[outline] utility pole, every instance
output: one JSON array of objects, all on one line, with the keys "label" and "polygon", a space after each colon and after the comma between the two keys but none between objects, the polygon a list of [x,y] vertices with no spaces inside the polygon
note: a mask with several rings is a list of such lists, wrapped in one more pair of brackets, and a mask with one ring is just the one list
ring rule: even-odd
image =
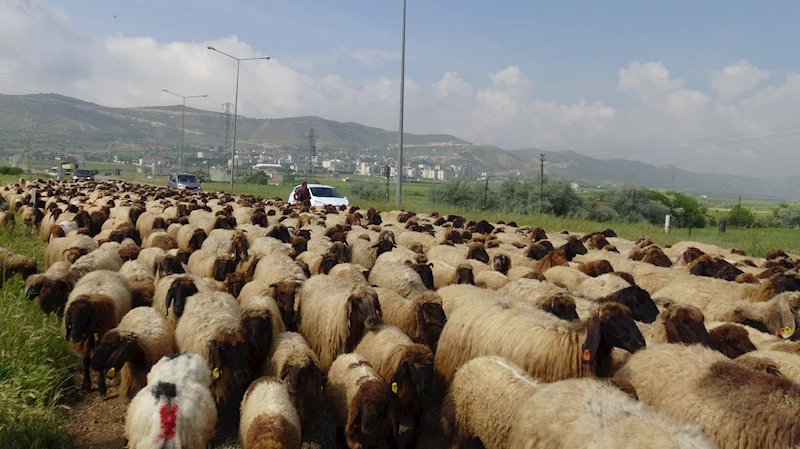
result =
[{"label": "utility pole", "polygon": [[[233,122],[231,112],[232,103],[228,102],[222,104],[223,110],[222,125],[225,131],[225,136],[224,147],[227,152],[230,147],[232,135],[233,127]],[[233,176],[233,159],[229,167],[231,180]]]},{"label": "utility pole", "polygon": [[399,125],[399,141],[397,163],[397,172],[396,205],[399,210],[401,206],[402,192],[403,156],[403,129],[404,107],[404,83],[405,61],[405,45],[406,23],[406,0],[403,0],[403,16],[402,39],[401,69],[400,80],[400,102]]},{"label": "utility pole", "polygon": [[674,162],[672,165],[671,184],[672,187],[670,188],[674,191],[675,189],[675,170],[676,166]]},{"label": "utility pole", "polygon": [[316,155],[316,138],[315,133],[313,128],[311,128],[309,136],[308,135],[309,141],[309,152],[310,150],[309,160],[308,181],[311,181],[311,176],[313,172],[313,159]]},{"label": "utility pole", "polygon": [[541,214],[542,212],[542,202],[544,186],[544,172],[545,154],[541,153],[540,156],[540,194],[538,204],[538,213]]},{"label": "utility pole", "polygon": [[485,178],[485,188],[483,205],[483,209],[487,208],[488,193],[489,185],[489,176],[488,171]]}]

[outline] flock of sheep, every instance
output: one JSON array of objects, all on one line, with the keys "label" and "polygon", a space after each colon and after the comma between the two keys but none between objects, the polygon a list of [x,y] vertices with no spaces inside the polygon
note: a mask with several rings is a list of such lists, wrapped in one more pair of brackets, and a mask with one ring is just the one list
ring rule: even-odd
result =
[{"label": "flock of sheep", "polygon": [[[0,216],[0,224],[21,219],[47,243],[41,274],[32,258],[0,249],[3,280],[20,273],[26,280],[26,294],[45,312],[62,316],[66,341],[83,360],[83,388],[106,394],[106,379],[119,378],[120,392],[130,400],[124,423],[129,448],[203,448],[216,432],[218,416],[239,415],[239,441],[243,448],[299,448],[312,417],[325,400],[333,411],[338,447],[414,447],[426,423],[423,413],[436,409],[448,446],[465,447],[478,443],[487,448],[800,448],[800,295],[799,260],[776,249],[762,258],[689,241],[662,249],[645,237],[634,243],[617,237],[611,229],[586,235],[432,214],[289,205],[277,199],[167,189],[121,182],[71,183],[21,180],[0,190],[9,210]],[[401,439],[401,419],[412,428]]]}]

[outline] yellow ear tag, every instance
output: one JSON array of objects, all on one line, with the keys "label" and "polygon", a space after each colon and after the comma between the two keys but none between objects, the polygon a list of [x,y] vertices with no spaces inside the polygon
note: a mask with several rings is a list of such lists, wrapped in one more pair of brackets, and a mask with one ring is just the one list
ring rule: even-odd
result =
[{"label": "yellow ear tag", "polygon": [[233,252],[230,254],[230,258],[233,259],[237,258],[236,257],[236,253],[234,252]]},{"label": "yellow ear tag", "polygon": [[95,342],[97,342],[99,339],[99,335],[96,333],[94,333],[93,337]]},{"label": "yellow ear tag", "polygon": [[791,328],[788,326],[786,326],[781,329],[780,333],[783,338],[787,338],[791,336]]},{"label": "yellow ear tag", "polygon": [[214,368],[212,372],[212,376],[214,379],[218,379],[220,375],[220,371],[218,368]]},{"label": "yellow ear tag", "polygon": [[394,394],[396,394],[398,390],[398,387],[396,382],[393,382],[391,386],[391,389]]},{"label": "yellow ear tag", "polygon": [[116,371],[114,367],[112,367],[107,371],[106,376],[107,378],[112,379],[114,378]]}]

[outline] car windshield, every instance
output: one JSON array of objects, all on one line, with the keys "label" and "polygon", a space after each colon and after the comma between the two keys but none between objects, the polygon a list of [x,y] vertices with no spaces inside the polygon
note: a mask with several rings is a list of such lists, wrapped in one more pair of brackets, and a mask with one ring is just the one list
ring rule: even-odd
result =
[{"label": "car windshield", "polygon": [[80,176],[87,176],[91,174],[92,173],[88,170],[76,170],[75,173],[75,175]]},{"label": "car windshield", "polygon": [[198,182],[196,176],[189,174],[178,174],[177,177],[178,182],[183,182],[194,183]]},{"label": "car windshield", "polygon": [[311,187],[310,189],[314,197],[338,198],[344,198],[336,189],[329,187]]}]

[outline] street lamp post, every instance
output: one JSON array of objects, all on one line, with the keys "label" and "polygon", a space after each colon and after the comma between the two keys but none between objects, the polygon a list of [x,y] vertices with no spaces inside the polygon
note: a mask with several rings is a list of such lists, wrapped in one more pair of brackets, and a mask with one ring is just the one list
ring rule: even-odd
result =
[{"label": "street lamp post", "polygon": [[405,61],[405,45],[406,23],[406,0],[403,0],[403,16],[402,39],[401,69],[400,84],[400,99],[399,122],[399,139],[397,165],[396,206],[399,210],[401,206],[402,192],[403,162],[403,130],[404,108],[404,83]]},{"label": "street lamp post", "polygon": [[236,136],[238,112],[238,95],[240,64],[241,61],[254,60],[267,60],[271,57],[266,56],[251,58],[239,58],[218,50],[211,46],[207,46],[208,49],[217,52],[233,59],[237,61],[237,68],[234,113],[234,122],[233,141],[231,153],[231,164],[230,171],[231,175],[230,180],[230,186],[231,192],[233,191],[236,145]]},{"label": "street lamp post", "polygon": [[[153,149],[152,172],[152,177],[154,183],[156,179],[156,163],[157,141],[157,131],[159,127],[158,125],[154,125],[154,145]],[[159,121],[160,119],[150,115],[140,112],[140,115],[154,120]],[[142,167],[144,162],[144,156],[142,159]],[[169,116],[169,119],[173,119],[173,116]],[[143,168],[142,169],[142,173],[145,178]]]},{"label": "street lamp post", "polygon": [[[182,126],[181,147],[179,163],[179,168],[182,173],[183,169],[183,157],[184,143],[185,115],[185,111],[186,99],[191,98],[204,98],[208,95],[200,95],[184,96],[173,92],[166,89],[162,89],[163,92],[166,92],[179,97],[183,99],[182,120]],[[155,179],[155,173],[154,176]]]}]

